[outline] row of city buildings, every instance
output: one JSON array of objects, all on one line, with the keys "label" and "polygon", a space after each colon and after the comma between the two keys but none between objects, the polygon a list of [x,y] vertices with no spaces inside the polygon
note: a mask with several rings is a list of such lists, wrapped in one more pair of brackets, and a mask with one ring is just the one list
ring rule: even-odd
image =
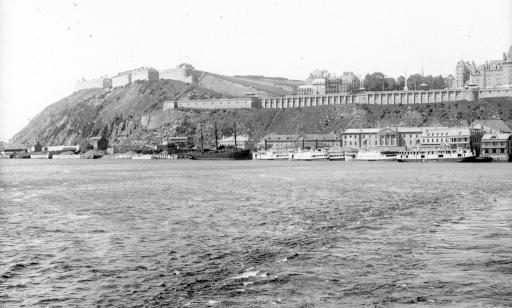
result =
[{"label": "row of city buildings", "polygon": [[101,151],[106,151],[109,146],[108,140],[103,136],[92,136],[83,140],[79,144],[73,145],[53,145],[43,146],[37,139],[34,144],[29,147],[14,143],[0,144],[0,157],[12,158],[13,157],[18,157],[22,158],[29,155],[32,157],[47,157],[48,155],[59,154],[63,154],[62,157],[68,157],[65,155],[72,155],[80,153],[84,153],[90,150]]},{"label": "row of city buildings", "polygon": [[[455,71],[455,76],[451,75],[445,78],[446,87],[452,89],[477,88],[483,89],[504,88],[512,88],[512,45],[507,53],[503,53],[502,59],[487,61],[483,64],[477,65],[473,62],[461,60],[457,63]],[[357,77],[353,72],[345,72],[340,76],[330,73],[326,70],[314,70],[304,82],[304,84],[299,86],[297,90],[297,95],[319,95],[345,93],[351,92],[359,90],[364,90],[361,78]],[[404,86],[404,91],[408,91],[407,82]]]},{"label": "row of city buildings", "polygon": [[155,81],[161,79],[168,79],[177,80],[188,83],[192,83],[196,78],[193,73],[194,68],[191,64],[183,63],[173,68],[158,71],[157,69],[150,67],[143,67],[121,72],[112,77],[103,76],[99,78],[91,79],[83,79],[76,82],[75,87],[76,91],[95,88],[114,88],[128,85],[139,80],[144,81]]},{"label": "row of city buildings", "polygon": [[403,151],[422,148],[441,149],[466,149],[474,151],[477,156],[484,157],[491,157],[495,160],[502,161],[510,161],[512,157],[512,131],[502,120],[480,120],[475,122],[469,127],[396,127],[374,128],[350,128],[340,133],[320,134],[270,134],[265,136],[255,145],[258,150],[278,149],[316,148],[337,147],[343,148],[348,151],[367,150]]}]

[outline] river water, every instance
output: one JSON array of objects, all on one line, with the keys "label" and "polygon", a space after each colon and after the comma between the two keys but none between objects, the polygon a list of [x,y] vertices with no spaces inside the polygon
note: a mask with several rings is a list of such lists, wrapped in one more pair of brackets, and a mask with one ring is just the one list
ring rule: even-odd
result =
[{"label": "river water", "polygon": [[512,164],[500,163],[489,164],[365,162],[214,161],[46,160],[1,160],[0,165],[0,306],[13,307],[34,306],[67,307],[79,306],[168,307],[390,307],[416,305],[420,307],[510,307],[512,296]]}]

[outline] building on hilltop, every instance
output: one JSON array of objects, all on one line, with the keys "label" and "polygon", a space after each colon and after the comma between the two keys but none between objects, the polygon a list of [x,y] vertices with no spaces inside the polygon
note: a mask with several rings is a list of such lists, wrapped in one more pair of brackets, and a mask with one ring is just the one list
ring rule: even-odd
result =
[{"label": "building on hilltop", "polygon": [[355,76],[353,72],[344,72],[340,78],[330,73],[326,70],[314,70],[304,82],[304,84],[299,86],[297,90],[297,94],[302,95],[320,95],[340,93],[345,93],[359,86],[359,79]]},{"label": "building on hilltop", "polygon": [[76,82],[75,85],[75,91],[78,91],[86,89],[101,88],[108,88],[112,87],[112,79],[110,78],[105,77],[101,77],[99,78],[86,80],[85,78]]},{"label": "building on hilltop", "polygon": [[126,74],[120,73],[119,74],[113,77],[112,78],[112,87],[114,88],[123,86],[127,85],[131,83],[131,74],[127,73]]},{"label": "building on hilltop", "polygon": [[498,60],[492,60],[480,65],[476,65],[474,62],[464,61],[462,60],[458,62],[456,66],[455,87],[458,88],[472,87],[485,88],[512,88],[512,45],[508,52],[503,54],[502,59]]},{"label": "building on hilltop", "polygon": [[160,79],[168,79],[181,81],[187,83],[191,83],[197,80],[197,79],[193,74],[193,73],[195,69],[192,65],[186,63],[182,63],[174,68],[160,71],[159,74]]},{"label": "building on hilltop", "polygon": [[142,80],[153,81],[159,80],[159,74],[157,70],[153,68],[147,67],[143,67],[135,69],[118,73],[116,76],[112,77],[112,86],[113,88],[127,85],[138,80]]}]

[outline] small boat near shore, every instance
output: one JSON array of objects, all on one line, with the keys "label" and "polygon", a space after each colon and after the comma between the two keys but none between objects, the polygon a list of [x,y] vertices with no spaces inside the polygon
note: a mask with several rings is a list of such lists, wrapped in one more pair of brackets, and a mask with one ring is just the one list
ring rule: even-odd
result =
[{"label": "small boat near shore", "polygon": [[476,157],[474,153],[470,150],[466,149],[430,149],[426,148],[424,149],[420,149],[404,151],[398,153],[397,158],[397,162],[472,162],[476,161]]}]

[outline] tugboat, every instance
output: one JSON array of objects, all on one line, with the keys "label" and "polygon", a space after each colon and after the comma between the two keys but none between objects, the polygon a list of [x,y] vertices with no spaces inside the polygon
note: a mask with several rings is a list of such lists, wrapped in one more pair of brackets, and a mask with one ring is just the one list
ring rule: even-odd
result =
[{"label": "tugboat", "polygon": [[217,131],[217,127],[215,122],[215,150],[205,150],[203,143],[203,135],[202,124],[200,134],[201,142],[201,150],[188,153],[190,159],[195,160],[240,160],[251,159],[251,153],[249,149],[244,150],[237,147],[236,134],[236,124],[234,124],[234,140],[235,146],[230,146],[226,147],[222,146],[218,147]]}]

